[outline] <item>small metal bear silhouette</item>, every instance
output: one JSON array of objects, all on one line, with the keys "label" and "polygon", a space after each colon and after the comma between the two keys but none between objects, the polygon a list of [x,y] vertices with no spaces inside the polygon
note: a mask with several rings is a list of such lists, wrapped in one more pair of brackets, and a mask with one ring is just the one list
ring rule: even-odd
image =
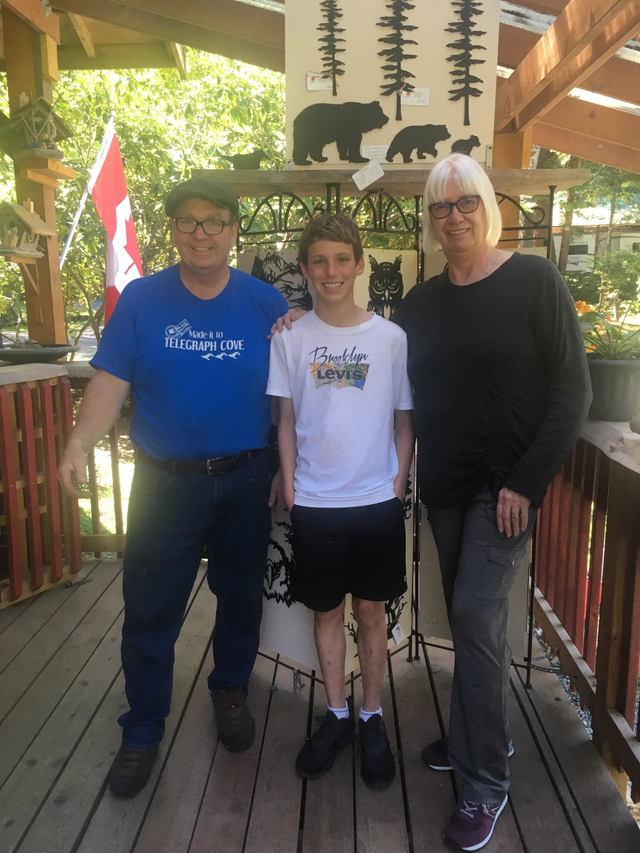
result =
[{"label": "small metal bear silhouette", "polygon": [[401,271],[402,258],[400,254],[393,263],[386,261],[378,263],[374,256],[368,255],[371,266],[371,272],[369,280],[369,301],[367,310],[385,318],[385,310],[389,308],[388,320],[393,317],[403,297],[403,279]]}]

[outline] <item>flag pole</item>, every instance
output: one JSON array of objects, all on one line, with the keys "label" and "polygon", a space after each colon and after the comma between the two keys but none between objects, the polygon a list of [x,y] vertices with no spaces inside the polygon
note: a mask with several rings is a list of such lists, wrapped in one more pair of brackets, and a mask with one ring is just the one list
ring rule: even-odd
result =
[{"label": "flag pole", "polygon": [[96,159],[90,173],[89,179],[86,185],[62,252],[60,258],[59,266],[61,271],[64,264],[78,225],[89,193],[95,182],[95,177],[96,167],[101,165],[106,146],[110,143],[115,120],[115,113],[111,112],[109,119]]}]

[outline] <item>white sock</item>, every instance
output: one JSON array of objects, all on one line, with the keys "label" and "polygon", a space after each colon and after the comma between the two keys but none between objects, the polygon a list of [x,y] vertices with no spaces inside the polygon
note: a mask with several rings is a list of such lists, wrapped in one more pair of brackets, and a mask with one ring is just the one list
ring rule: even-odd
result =
[{"label": "white sock", "polygon": [[350,717],[349,706],[345,702],[345,706],[342,708],[335,708],[328,705],[328,710],[332,712],[338,719],[346,719]]},{"label": "white sock", "polygon": [[377,714],[382,716],[382,709],[381,707],[376,711],[368,712],[361,708],[359,712],[359,717],[363,722],[367,722],[371,716]]}]

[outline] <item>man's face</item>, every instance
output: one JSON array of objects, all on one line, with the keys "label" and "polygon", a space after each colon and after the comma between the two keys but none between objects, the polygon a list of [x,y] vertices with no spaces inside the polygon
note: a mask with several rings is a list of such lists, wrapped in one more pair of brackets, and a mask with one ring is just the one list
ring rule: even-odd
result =
[{"label": "man's face", "polygon": [[189,267],[200,276],[209,272],[215,274],[228,263],[228,255],[235,242],[237,231],[237,223],[225,225],[221,233],[216,235],[207,235],[200,224],[192,234],[180,232],[175,225],[174,218],[190,218],[197,221],[215,219],[229,224],[232,216],[229,210],[222,208],[203,198],[194,197],[182,203],[172,215],[172,238],[181,258],[182,263]]},{"label": "man's face", "polygon": [[319,302],[333,306],[352,301],[355,279],[364,269],[364,256],[359,261],[355,260],[353,245],[325,240],[319,240],[311,244],[308,251],[308,266],[301,266],[306,277],[312,282]]}]

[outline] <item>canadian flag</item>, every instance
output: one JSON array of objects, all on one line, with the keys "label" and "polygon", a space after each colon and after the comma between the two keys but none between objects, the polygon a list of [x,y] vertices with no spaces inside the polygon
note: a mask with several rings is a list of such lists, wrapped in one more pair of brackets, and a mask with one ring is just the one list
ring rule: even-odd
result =
[{"label": "canadian flag", "polygon": [[107,234],[105,313],[105,324],[109,319],[118,297],[128,282],[142,276],[142,267],[121,154],[113,123],[109,122],[100,153],[92,171],[88,186],[97,211],[105,227]]}]

